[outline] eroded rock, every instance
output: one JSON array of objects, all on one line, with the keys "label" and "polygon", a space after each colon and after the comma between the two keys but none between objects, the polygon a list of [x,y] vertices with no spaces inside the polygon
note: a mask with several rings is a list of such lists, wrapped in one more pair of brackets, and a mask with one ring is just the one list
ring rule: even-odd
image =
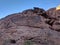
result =
[{"label": "eroded rock", "polygon": [[60,12],[55,11],[55,8],[49,9],[51,10],[46,11],[43,9],[36,7],[33,8],[35,9],[29,9],[24,11],[20,13],[12,14],[0,20],[0,45],[60,45],[60,15],[59,14]]}]

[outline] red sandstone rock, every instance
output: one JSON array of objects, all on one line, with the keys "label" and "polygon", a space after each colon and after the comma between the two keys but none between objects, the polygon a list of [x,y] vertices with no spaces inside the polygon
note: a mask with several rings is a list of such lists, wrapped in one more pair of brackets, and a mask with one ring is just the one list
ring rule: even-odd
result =
[{"label": "red sandstone rock", "polygon": [[60,31],[59,33],[60,28],[60,24],[59,20],[60,22],[60,17],[57,11],[56,13],[57,13],[56,15],[54,10],[56,9],[54,8],[53,8],[47,11],[47,14],[46,11],[43,9],[41,9],[36,7],[33,9],[29,9],[24,11],[20,13],[12,14],[0,20],[0,45],[60,45]]},{"label": "red sandstone rock", "polygon": [[[47,11],[47,15],[48,15],[50,19],[50,23],[52,21],[53,22],[52,26],[50,27],[55,30],[60,31],[60,10],[56,10],[56,8],[52,8],[48,10]],[[53,21],[51,20],[55,20]]]}]

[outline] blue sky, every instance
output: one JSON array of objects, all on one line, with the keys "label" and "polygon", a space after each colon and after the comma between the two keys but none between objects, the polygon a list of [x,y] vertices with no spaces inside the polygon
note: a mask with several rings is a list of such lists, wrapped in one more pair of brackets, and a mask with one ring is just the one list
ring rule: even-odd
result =
[{"label": "blue sky", "polygon": [[60,0],[0,0],[0,18],[2,18],[10,14],[17,13],[27,9],[35,7],[39,7],[45,9],[46,10],[50,8],[58,6],[60,4]]}]

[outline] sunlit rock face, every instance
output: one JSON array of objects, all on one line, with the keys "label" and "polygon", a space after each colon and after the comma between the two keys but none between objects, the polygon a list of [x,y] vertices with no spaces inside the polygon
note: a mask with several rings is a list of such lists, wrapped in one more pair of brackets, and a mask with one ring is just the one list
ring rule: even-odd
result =
[{"label": "sunlit rock face", "polygon": [[24,10],[23,12],[19,13],[12,14],[7,16],[4,18],[0,20],[0,45],[60,45],[60,11],[56,11],[55,12],[56,8],[52,8],[47,11],[44,10],[44,9],[36,7],[35,7],[32,9]]},{"label": "sunlit rock face", "polygon": [[60,10],[60,5],[56,7],[56,10]]},{"label": "sunlit rock face", "polygon": [[52,29],[60,31],[60,6],[59,6],[55,8],[52,8],[46,11],[46,12],[50,19],[49,18],[50,22],[52,22],[52,26],[51,27]]}]

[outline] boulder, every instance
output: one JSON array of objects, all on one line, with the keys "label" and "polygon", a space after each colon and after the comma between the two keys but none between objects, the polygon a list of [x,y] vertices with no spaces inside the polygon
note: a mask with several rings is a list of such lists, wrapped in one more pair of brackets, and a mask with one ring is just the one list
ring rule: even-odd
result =
[{"label": "boulder", "polygon": [[[44,9],[36,7],[33,8],[35,9],[30,9],[22,11],[24,12],[12,14],[7,16],[4,18],[0,19],[0,45],[60,45],[60,30],[59,32],[60,28],[59,29],[60,25],[60,21],[59,23],[60,19],[60,18],[58,18],[54,16],[52,15],[54,14],[50,14],[50,10],[49,12],[48,10],[49,13],[46,13],[46,11]],[[51,13],[53,13],[52,11]],[[60,17],[59,15],[58,17]]]}]

